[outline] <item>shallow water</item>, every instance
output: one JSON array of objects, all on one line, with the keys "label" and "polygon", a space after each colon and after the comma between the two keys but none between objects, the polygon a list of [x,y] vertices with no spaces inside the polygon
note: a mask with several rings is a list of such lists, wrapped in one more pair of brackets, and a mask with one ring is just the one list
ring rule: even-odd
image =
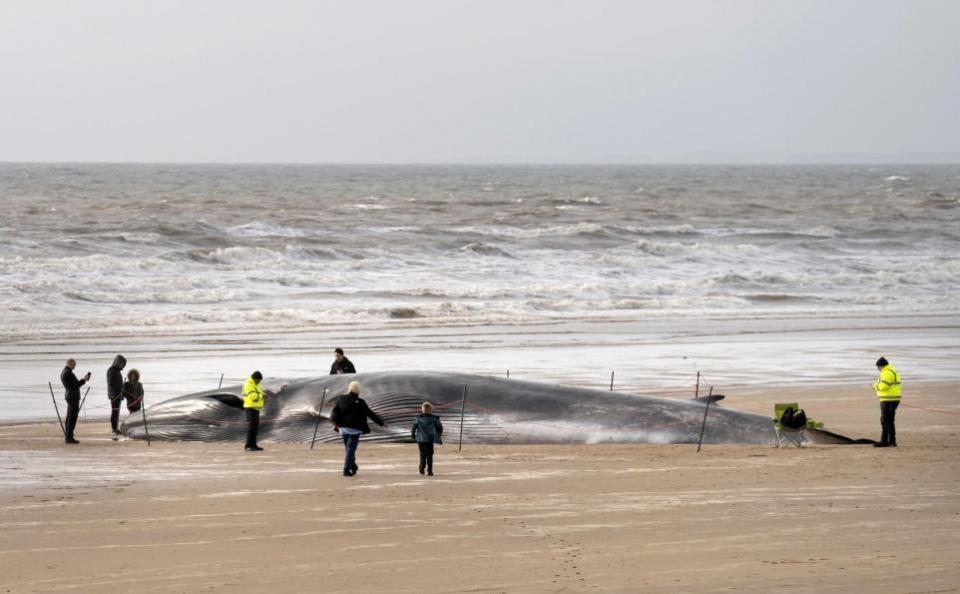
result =
[{"label": "shallow water", "polygon": [[0,421],[55,418],[47,381],[51,381],[61,410],[64,404],[57,378],[67,356],[77,357],[79,372],[93,371],[93,381],[84,414],[97,419],[108,413],[104,371],[119,351],[142,373],[148,405],[176,396],[217,387],[222,373],[224,385],[238,385],[254,370],[262,370],[269,386],[285,379],[328,374],[334,345],[343,345],[359,371],[428,370],[476,373],[586,387],[609,390],[612,372],[614,390],[682,398],[693,397],[697,371],[702,373],[702,390],[727,394],[727,405],[736,409],[737,386],[801,387],[822,384],[862,384],[865,401],[871,401],[876,357],[883,353],[898,365],[908,391],[911,382],[960,378],[960,316],[832,319],[680,319],[627,323],[562,323],[545,325],[418,328],[384,328],[352,332],[348,330],[281,332],[215,337],[112,337],[50,343],[46,341],[0,346],[0,375],[6,379],[0,387]]}]

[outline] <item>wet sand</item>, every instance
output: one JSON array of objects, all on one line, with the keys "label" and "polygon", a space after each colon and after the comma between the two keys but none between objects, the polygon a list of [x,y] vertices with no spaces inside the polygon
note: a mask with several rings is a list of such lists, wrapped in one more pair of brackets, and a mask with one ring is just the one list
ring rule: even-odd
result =
[{"label": "wet sand", "polygon": [[[861,446],[819,446],[779,449],[763,446],[710,446],[698,455],[695,445],[488,446],[447,444],[438,450],[435,478],[417,475],[415,445],[360,445],[359,476],[340,477],[341,447],[266,444],[265,453],[245,453],[240,444],[110,442],[104,421],[80,423],[80,446],[64,447],[57,424],[0,425],[0,561],[4,592],[197,592],[201,591],[512,592],[549,591],[691,592],[786,590],[796,592],[960,592],[960,383],[910,384],[898,417],[900,449],[883,449]],[[834,430],[856,437],[877,437],[879,408],[864,386],[760,389],[727,394],[726,407],[759,412],[770,411],[774,401],[795,400]]]},{"label": "wet sand", "polygon": [[78,360],[78,373],[92,372],[91,390],[84,412],[92,417],[109,414],[104,373],[118,352],[141,372],[148,404],[217,386],[223,373],[224,385],[241,385],[253,370],[261,370],[267,378],[300,378],[328,374],[335,346],[343,347],[360,372],[422,369],[492,375],[606,390],[614,371],[616,391],[641,391],[655,395],[689,397],[693,392],[697,370],[703,373],[703,386],[714,385],[722,394],[741,386],[756,386],[854,383],[869,388],[876,374],[873,363],[880,354],[887,354],[908,381],[960,381],[960,366],[955,365],[960,348],[960,316],[768,318],[759,315],[754,319],[739,317],[702,319],[656,318],[631,322],[598,320],[487,326],[466,325],[418,326],[416,320],[365,328],[338,327],[302,330],[174,335],[85,336],[59,340],[42,337],[0,343],[0,422],[54,419],[47,381],[51,382],[62,408],[63,404],[59,375],[68,357]]}]

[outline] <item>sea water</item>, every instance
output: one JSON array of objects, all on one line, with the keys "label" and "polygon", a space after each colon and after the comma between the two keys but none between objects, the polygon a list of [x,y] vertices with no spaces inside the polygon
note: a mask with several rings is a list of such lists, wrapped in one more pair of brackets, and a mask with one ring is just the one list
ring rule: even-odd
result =
[{"label": "sea water", "polygon": [[[755,328],[800,330],[823,320],[852,320],[863,334],[893,318],[925,319],[937,346],[954,347],[960,302],[960,166],[444,166],[0,164],[0,312],[0,341],[10,370],[57,363],[49,377],[55,381],[61,357],[79,349],[106,360],[131,345],[161,353],[179,349],[187,358],[209,338],[219,353],[248,349],[262,338],[273,355],[291,350],[291,337],[308,330],[329,343],[292,349],[299,352],[361,342],[363,349],[432,350],[444,361],[445,340],[457,347],[487,346],[507,355],[481,360],[464,354],[447,363],[459,369],[533,365],[536,354],[517,361],[517,347],[573,347],[565,361],[552,360],[557,372],[613,367],[618,345],[659,344],[669,352],[678,338],[727,319],[725,334],[747,335]],[[789,356],[796,335],[767,348],[752,340],[749,357]],[[598,346],[608,349],[584,365],[576,351]],[[381,365],[418,363],[383,353]],[[919,349],[927,344],[922,333],[911,338]],[[288,375],[304,365],[279,365]],[[212,375],[219,364],[206,362]]]}]

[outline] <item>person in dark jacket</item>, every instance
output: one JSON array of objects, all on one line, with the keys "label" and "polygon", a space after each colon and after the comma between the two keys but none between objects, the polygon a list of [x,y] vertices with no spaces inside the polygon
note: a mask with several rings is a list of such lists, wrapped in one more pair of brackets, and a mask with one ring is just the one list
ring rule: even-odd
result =
[{"label": "person in dark jacket", "polygon": [[73,358],[67,360],[64,368],[61,373],[61,382],[65,389],[65,399],[67,403],[67,410],[65,428],[65,443],[70,444],[75,444],[79,443],[74,437],[75,428],[78,418],[80,402],[80,387],[90,380],[91,375],[88,371],[82,379],[78,379],[74,373],[76,362]]},{"label": "person in dark jacket", "polygon": [[421,413],[415,417],[411,430],[411,438],[418,443],[420,457],[419,472],[422,476],[425,472],[429,476],[433,476],[433,464],[434,444],[442,444],[443,427],[440,418],[432,413],[432,405],[428,402],[424,402],[421,407]]},{"label": "person in dark jacket", "polygon": [[120,407],[123,398],[122,394],[123,390],[123,378],[122,371],[126,364],[126,360],[123,356],[118,354],[109,368],[106,373],[108,397],[110,401],[111,409],[110,421],[113,441],[117,441],[120,437],[119,426]]},{"label": "person in dark jacket", "polygon": [[354,381],[349,384],[348,393],[339,397],[330,417],[334,426],[334,430],[339,432],[343,440],[345,448],[345,457],[343,471],[343,476],[354,476],[358,470],[355,457],[361,435],[370,433],[367,417],[382,427],[386,427],[385,422],[369,408],[365,400],[359,398],[360,386],[358,382]]},{"label": "person in dark jacket", "polygon": [[127,375],[127,381],[124,382],[122,390],[123,397],[126,402],[128,413],[132,414],[140,411],[144,394],[143,386],[140,382],[140,372],[136,369],[131,369]]},{"label": "person in dark jacket", "polygon": [[350,360],[344,356],[344,351],[340,348],[335,348],[335,360],[331,366],[330,375],[343,374],[356,374],[356,369]]}]

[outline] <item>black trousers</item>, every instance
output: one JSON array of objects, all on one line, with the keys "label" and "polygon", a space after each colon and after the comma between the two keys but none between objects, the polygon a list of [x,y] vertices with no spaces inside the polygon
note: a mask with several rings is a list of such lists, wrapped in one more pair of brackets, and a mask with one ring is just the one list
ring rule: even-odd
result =
[{"label": "black trousers", "polygon": [[882,432],[880,442],[885,444],[892,445],[896,445],[895,414],[900,401],[881,401],[881,420]]},{"label": "black trousers", "polygon": [[431,442],[418,442],[420,457],[420,462],[419,466],[421,471],[425,468],[430,472],[432,472],[433,464],[434,444]]},{"label": "black trousers", "polygon": [[248,429],[245,447],[257,447],[257,439],[259,424],[259,416],[260,410],[252,408],[246,408],[246,413],[248,424]]},{"label": "black trousers", "polygon": [[119,429],[120,407],[121,399],[117,398],[116,400],[111,399],[111,413],[110,420],[111,428],[114,433],[118,433]]},{"label": "black trousers", "polygon": [[67,410],[65,422],[65,439],[69,440],[74,439],[74,432],[78,419],[80,403],[79,399],[71,399],[67,401]]}]

